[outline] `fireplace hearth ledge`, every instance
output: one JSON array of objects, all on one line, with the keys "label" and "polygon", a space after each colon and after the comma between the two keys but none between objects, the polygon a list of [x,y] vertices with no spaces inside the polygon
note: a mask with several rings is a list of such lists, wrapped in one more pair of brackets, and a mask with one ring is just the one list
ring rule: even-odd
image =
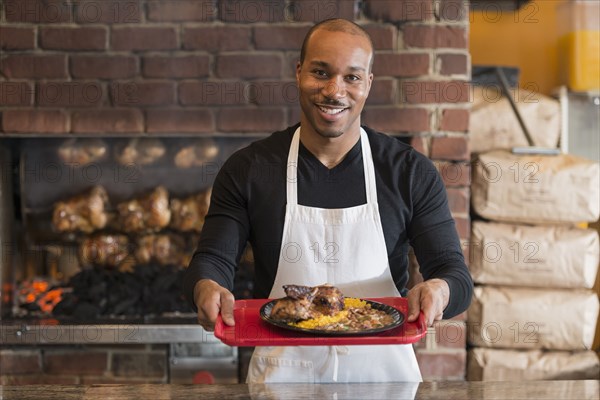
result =
[{"label": "fireplace hearth ledge", "polygon": [[0,345],[85,344],[122,344],[126,345],[145,344],[184,343],[211,343],[220,342],[213,333],[205,330],[199,325],[194,323],[179,323],[175,322],[167,324],[137,323],[97,324],[55,324],[49,325],[41,323],[25,323],[17,321],[0,321]]}]

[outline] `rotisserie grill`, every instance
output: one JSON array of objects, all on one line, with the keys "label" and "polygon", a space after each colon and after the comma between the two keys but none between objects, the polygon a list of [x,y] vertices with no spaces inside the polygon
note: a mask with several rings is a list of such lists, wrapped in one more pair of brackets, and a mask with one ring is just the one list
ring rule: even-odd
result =
[{"label": "rotisserie grill", "polygon": [[[14,289],[2,291],[5,298],[3,318],[53,318],[77,321],[117,318],[141,319],[183,316],[187,321],[193,314],[181,291],[182,275],[192,256],[209,207],[211,186],[223,162],[232,152],[256,139],[248,137],[206,138],[49,138],[9,139],[13,172],[2,182],[14,191],[15,210],[6,226],[14,225],[20,239],[5,245],[5,253],[13,255],[9,271],[3,271],[3,284]],[[248,297],[251,291],[251,264],[244,257],[246,268],[236,277],[235,292],[239,298]]]}]

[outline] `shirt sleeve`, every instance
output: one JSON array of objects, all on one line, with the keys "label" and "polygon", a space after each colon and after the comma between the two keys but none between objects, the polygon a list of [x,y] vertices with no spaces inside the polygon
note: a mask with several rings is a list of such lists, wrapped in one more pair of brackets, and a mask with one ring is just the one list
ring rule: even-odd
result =
[{"label": "shirt sleeve", "polygon": [[246,245],[249,233],[249,220],[247,212],[245,189],[240,182],[245,182],[243,176],[248,172],[247,164],[242,161],[240,157],[231,157],[220,170],[213,185],[210,206],[199,240],[197,248],[185,273],[183,285],[184,294],[196,311],[193,295],[195,284],[202,279],[211,279],[231,291],[233,290],[235,271],[243,251]]},{"label": "shirt sleeve", "polygon": [[473,282],[469,271],[465,263],[464,257],[455,225],[448,206],[446,190],[440,175],[429,159],[417,156],[416,167],[411,178],[413,213],[409,228],[410,243],[413,248],[420,267],[420,272],[425,280],[436,278],[444,279],[448,283],[450,290],[450,300],[444,312],[443,318],[450,318],[466,310],[470,304],[473,291]]}]

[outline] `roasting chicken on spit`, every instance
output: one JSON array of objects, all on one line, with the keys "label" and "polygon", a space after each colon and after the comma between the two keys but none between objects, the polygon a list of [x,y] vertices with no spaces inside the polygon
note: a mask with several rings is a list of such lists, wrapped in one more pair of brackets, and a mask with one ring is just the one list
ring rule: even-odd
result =
[{"label": "roasting chicken on spit", "polygon": [[123,231],[130,233],[135,233],[147,231],[157,231],[167,226],[171,217],[171,212],[169,206],[169,196],[167,191],[164,187],[160,186],[150,193],[135,199],[121,203],[117,207],[119,222]]},{"label": "roasting chicken on spit", "polygon": [[213,139],[207,138],[196,140],[195,143],[182,148],[176,153],[174,160],[175,165],[179,168],[186,169],[188,168],[201,166],[205,163],[214,161],[219,152],[219,148],[216,142]]},{"label": "roasting chicken on spit", "polygon": [[85,238],[79,245],[79,257],[80,261],[83,266],[96,266],[114,268],[118,267],[129,255],[129,241],[126,235],[115,235],[104,234],[100,235],[96,235]]},{"label": "roasting chicken on spit", "polygon": [[180,236],[172,234],[149,234],[141,237],[137,239],[137,246],[135,252],[135,258],[138,263],[143,264],[147,264],[151,262],[155,262],[161,265],[171,265],[184,266],[186,262],[189,258],[185,251],[185,240]]},{"label": "roasting chicken on spit", "polygon": [[64,163],[82,166],[102,159],[107,154],[107,145],[103,140],[96,138],[89,138],[77,139],[73,138],[65,141],[58,149],[58,156]]},{"label": "roasting chicken on spit", "polygon": [[88,233],[105,227],[108,220],[108,216],[105,210],[108,204],[108,196],[104,188],[100,186],[96,186],[84,193],[67,200],[57,202],[54,206],[52,221],[54,228],[59,232],[74,232],[78,231]]},{"label": "roasting chicken on spit", "polygon": [[211,191],[209,188],[209,190],[183,199],[171,199],[171,210],[172,216],[170,226],[174,229],[184,232],[189,232],[191,231],[200,232],[204,223],[205,217],[208,211],[210,199]]},{"label": "roasting chicken on spit", "polygon": [[278,320],[285,321],[296,321],[309,319],[324,315],[333,315],[344,309],[344,297],[342,293],[338,288],[328,285],[323,285],[314,287],[294,285],[283,285],[286,296],[276,301],[271,310],[271,317]]},{"label": "roasting chicken on spit", "polygon": [[159,139],[153,138],[133,138],[125,144],[116,146],[115,153],[116,160],[122,165],[129,165],[133,164],[138,165],[148,165],[161,158],[165,154],[166,150],[165,146]]}]

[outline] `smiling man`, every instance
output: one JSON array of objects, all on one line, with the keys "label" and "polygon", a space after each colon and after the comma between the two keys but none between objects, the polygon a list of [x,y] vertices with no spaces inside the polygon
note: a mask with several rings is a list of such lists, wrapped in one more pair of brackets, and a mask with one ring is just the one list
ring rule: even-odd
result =
[{"label": "smiling man", "polygon": [[[333,19],[316,24],[305,37],[296,71],[302,114],[299,124],[260,140],[232,155],[220,171],[214,183],[210,207],[196,252],[186,273],[185,288],[188,297],[197,309],[199,324],[212,331],[218,313],[229,326],[234,324],[232,291],[235,268],[248,241],[252,246],[255,263],[254,295],[258,298],[284,297],[283,285],[292,284],[312,286],[328,283],[336,286],[348,297],[408,296],[408,321],[414,321],[422,312],[428,325],[439,319],[451,317],[465,310],[470,303],[473,284],[465,263],[453,221],[448,208],[444,185],[430,160],[396,139],[362,126],[360,117],[372,83],[373,46],[367,33],[358,25],[342,19]],[[412,345],[358,346],[256,347],[250,365],[247,382],[383,382],[420,381],[421,377]],[[424,280],[407,292],[409,246],[413,246]]]},{"label": "smiling man", "polygon": [[[339,21],[329,24],[330,30],[316,29],[309,34],[301,52],[301,59],[297,66],[296,76],[300,92],[300,104],[302,109],[301,124],[312,137],[315,133],[322,137],[322,142],[328,142],[328,138],[341,138],[351,146],[358,140],[360,131],[360,116],[370,89],[373,77],[371,70],[373,52],[371,40],[356,27]],[[301,141],[305,144],[304,136]]]}]

